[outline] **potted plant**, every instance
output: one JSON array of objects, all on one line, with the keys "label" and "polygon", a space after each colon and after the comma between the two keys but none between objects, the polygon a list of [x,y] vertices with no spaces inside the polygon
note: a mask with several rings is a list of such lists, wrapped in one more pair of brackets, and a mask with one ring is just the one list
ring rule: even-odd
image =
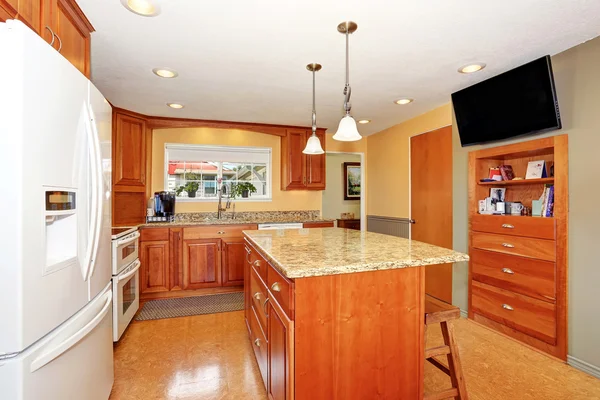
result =
[{"label": "potted plant", "polygon": [[231,193],[233,198],[240,197],[244,198],[248,198],[250,193],[256,193],[257,191],[256,187],[251,183],[249,182],[242,182],[233,185]]},{"label": "potted plant", "polygon": [[185,186],[181,186],[175,190],[177,196],[180,196],[183,191],[187,192],[189,198],[194,198],[196,197],[196,193],[199,188],[199,184],[196,182],[187,182]]}]

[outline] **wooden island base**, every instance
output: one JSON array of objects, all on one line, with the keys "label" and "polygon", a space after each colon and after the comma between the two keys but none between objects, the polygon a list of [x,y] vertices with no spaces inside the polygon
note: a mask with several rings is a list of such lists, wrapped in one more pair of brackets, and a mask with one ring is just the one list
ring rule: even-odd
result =
[{"label": "wooden island base", "polygon": [[424,267],[417,267],[290,279],[284,277],[246,240],[247,261],[246,310],[246,318],[253,346],[270,399],[281,400],[421,399],[423,395],[424,336]]}]

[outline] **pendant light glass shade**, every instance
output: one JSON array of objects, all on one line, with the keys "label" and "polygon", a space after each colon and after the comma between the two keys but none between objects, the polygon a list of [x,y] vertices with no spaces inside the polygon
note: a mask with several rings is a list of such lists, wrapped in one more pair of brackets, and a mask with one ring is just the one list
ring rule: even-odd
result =
[{"label": "pendant light glass shade", "polygon": [[339,124],[337,131],[333,137],[334,140],[343,141],[354,141],[361,140],[362,138],[358,131],[356,121],[350,115],[346,115],[346,116],[342,118]]},{"label": "pendant light glass shade", "polygon": [[319,138],[314,134],[309,137],[305,149],[303,150],[303,154],[314,155],[324,154],[324,150],[322,148]]}]

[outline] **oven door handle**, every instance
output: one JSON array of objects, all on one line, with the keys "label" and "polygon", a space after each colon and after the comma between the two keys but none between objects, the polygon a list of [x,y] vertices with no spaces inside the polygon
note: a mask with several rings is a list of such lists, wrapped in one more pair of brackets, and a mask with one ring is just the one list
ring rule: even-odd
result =
[{"label": "oven door handle", "polygon": [[125,274],[121,276],[118,276],[116,277],[117,283],[127,280],[136,273],[139,269],[141,265],[141,261],[137,260],[133,263],[137,265],[134,268],[134,269]]},{"label": "oven door handle", "polygon": [[130,243],[136,240],[140,237],[140,233],[139,232],[135,232],[130,238],[119,240],[117,241],[116,245],[119,246],[125,245]]}]

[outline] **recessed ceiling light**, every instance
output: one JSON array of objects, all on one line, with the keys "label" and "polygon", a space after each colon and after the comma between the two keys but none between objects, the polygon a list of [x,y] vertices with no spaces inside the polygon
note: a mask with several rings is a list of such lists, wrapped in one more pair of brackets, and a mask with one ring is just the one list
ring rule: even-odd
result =
[{"label": "recessed ceiling light", "polygon": [[168,106],[174,109],[180,109],[184,108],[184,105],[177,103],[167,103]]},{"label": "recessed ceiling light", "polygon": [[462,67],[458,69],[458,72],[466,74],[477,72],[485,68],[487,64],[483,63],[474,63],[476,64],[471,64],[463,66]]},{"label": "recessed ceiling light", "polygon": [[401,105],[405,105],[413,102],[414,100],[415,99],[406,98],[402,98],[395,101],[393,102],[396,104]]},{"label": "recessed ceiling light", "polygon": [[367,119],[362,119],[358,121],[358,123],[363,124],[367,124],[371,122],[371,120]]},{"label": "recessed ceiling light", "polygon": [[160,6],[153,0],[121,0],[122,5],[123,5],[130,11],[136,14],[143,16],[152,17],[158,15],[160,12]]},{"label": "recessed ceiling light", "polygon": [[163,78],[174,78],[178,76],[178,74],[176,71],[166,68],[155,68],[151,71],[156,75]]}]

